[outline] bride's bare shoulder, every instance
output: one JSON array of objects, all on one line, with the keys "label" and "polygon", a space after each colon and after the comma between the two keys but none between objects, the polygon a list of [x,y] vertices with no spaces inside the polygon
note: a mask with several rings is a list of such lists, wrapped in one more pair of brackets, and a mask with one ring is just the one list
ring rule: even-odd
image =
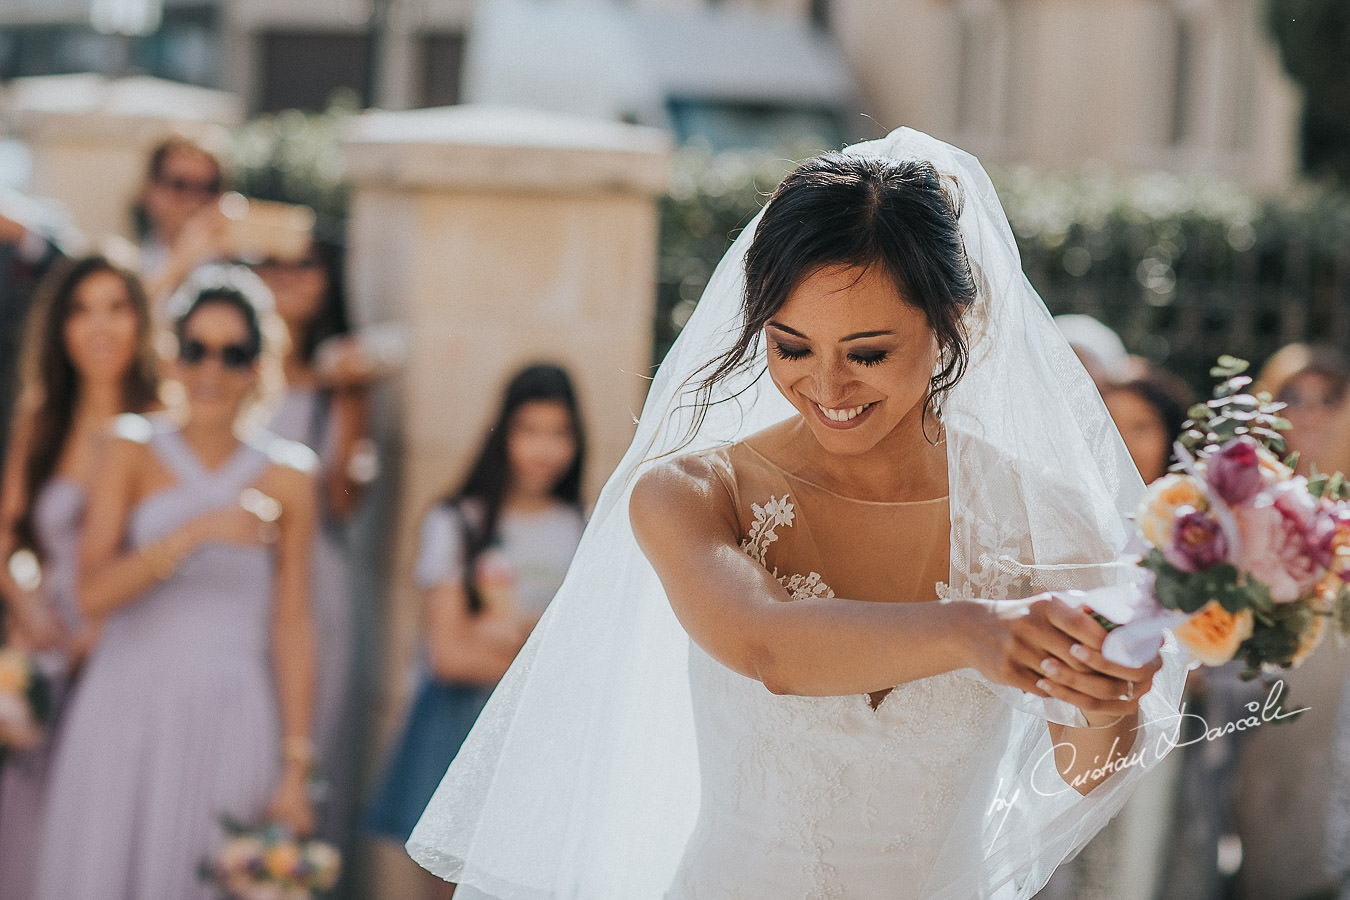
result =
[{"label": "bride's bare shoulder", "polygon": [[731,473],[728,447],[719,447],[664,458],[650,463],[638,477],[634,486],[632,506],[650,500],[670,502],[685,496],[693,497],[714,493]]},{"label": "bride's bare shoulder", "polygon": [[733,494],[734,478],[730,456],[733,445],[672,456],[653,462],[640,474],[635,483],[629,505],[630,518],[641,540],[641,534],[676,523],[681,526],[696,526],[700,523],[735,523]]}]

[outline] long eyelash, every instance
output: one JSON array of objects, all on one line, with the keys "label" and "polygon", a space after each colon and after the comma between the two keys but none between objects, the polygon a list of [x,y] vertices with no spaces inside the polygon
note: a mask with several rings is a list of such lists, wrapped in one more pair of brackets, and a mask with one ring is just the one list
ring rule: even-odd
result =
[{"label": "long eyelash", "polygon": [[887,352],[868,356],[852,355],[850,357],[853,361],[869,367],[878,365],[885,361],[888,355]]},{"label": "long eyelash", "polygon": [[802,359],[810,352],[805,349],[789,349],[778,343],[772,343],[775,354],[781,359],[790,361]]}]

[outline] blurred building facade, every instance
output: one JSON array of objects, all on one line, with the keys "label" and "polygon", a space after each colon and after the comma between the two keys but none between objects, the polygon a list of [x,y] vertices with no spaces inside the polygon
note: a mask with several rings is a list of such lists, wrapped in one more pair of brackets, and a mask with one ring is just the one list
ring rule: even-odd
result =
[{"label": "blurred building facade", "polygon": [[[1282,185],[1294,171],[1297,93],[1281,71],[1262,22],[1264,0],[759,0],[508,0],[518,7],[575,21],[604,21],[604,10],[639,19],[645,14],[670,41],[697,34],[669,23],[739,13],[798,30],[799,42],[776,40],[780,62],[789,70],[816,42],[832,47],[860,91],[840,136],[846,140],[906,123],[953,140],[990,161],[1061,167],[1096,162],[1110,168],[1210,172],[1263,189]],[[475,21],[500,0],[6,0],[0,7],[0,77],[73,71],[139,71],[238,93],[253,110],[321,107],[338,87],[354,92],[360,104],[394,109],[454,104],[470,98]],[[614,33],[578,27],[555,35],[564,56],[577,61],[611,48]],[[728,72],[723,96],[750,79]],[[549,104],[548,91],[538,91],[538,103]],[[651,57],[650,42],[637,55]]]}]

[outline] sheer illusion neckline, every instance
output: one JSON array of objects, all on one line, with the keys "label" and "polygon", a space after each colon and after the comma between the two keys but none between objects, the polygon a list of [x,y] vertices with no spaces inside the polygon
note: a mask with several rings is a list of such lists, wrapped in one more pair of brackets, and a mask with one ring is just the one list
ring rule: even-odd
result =
[{"label": "sheer illusion neckline", "polygon": [[949,498],[949,494],[927,499],[895,501],[867,500],[845,495],[786,469],[769,458],[763,453],[748,443],[742,442],[743,446],[762,461],[786,477],[811,487],[838,499],[857,504],[888,507],[907,507],[929,505],[946,502]]}]

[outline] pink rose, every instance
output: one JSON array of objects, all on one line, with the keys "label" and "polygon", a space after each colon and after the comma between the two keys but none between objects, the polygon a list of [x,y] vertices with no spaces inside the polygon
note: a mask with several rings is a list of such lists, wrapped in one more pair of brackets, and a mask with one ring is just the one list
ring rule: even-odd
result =
[{"label": "pink rose", "polygon": [[1348,524],[1345,511],[1324,504],[1318,510],[1307,527],[1305,541],[1309,555],[1321,568],[1332,569],[1336,561],[1338,547],[1343,543]]},{"label": "pink rose", "polygon": [[1243,570],[1268,586],[1275,602],[1294,602],[1309,592],[1322,576],[1326,568],[1319,564],[1319,552],[1309,541],[1317,516],[1317,503],[1301,486],[1300,479],[1276,486],[1274,501],[1241,510],[1238,521],[1241,538],[1241,558],[1234,562]]}]

